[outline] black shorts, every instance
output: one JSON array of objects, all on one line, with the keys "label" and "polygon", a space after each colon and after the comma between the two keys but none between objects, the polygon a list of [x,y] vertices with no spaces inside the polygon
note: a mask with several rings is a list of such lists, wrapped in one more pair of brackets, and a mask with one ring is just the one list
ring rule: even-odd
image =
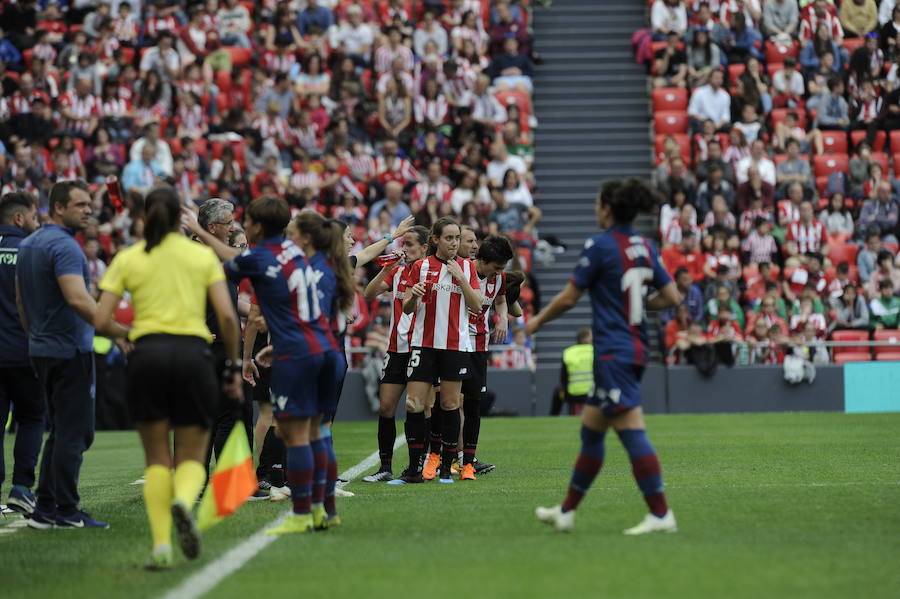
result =
[{"label": "black shorts", "polygon": [[387,352],[382,366],[380,384],[392,384],[405,385],[407,382],[407,368],[410,356],[410,352],[399,353],[397,352]]},{"label": "black shorts", "polygon": [[471,361],[470,372],[470,377],[464,380],[462,386],[462,392],[464,396],[473,397],[480,397],[482,393],[486,392],[487,374],[488,363],[490,359],[491,353],[486,351],[468,352]]},{"label": "black shorts", "polygon": [[190,426],[209,428],[218,410],[220,397],[218,377],[215,371],[213,353],[208,343],[200,337],[155,334],[142,337],[136,342],[134,350],[129,354],[126,372],[126,394],[130,413],[135,422],[148,422],[169,419],[174,427]]},{"label": "black shorts", "polygon": [[270,378],[271,368],[265,368],[257,364],[257,368],[259,375],[253,388],[252,395],[253,401],[260,403],[271,403],[270,382]]},{"label": "black shorts", "polygon": [[441,350],[430,348],[412,348],[406,373],[408,381],[427,382],[433,384],[436,379],[443,381],[462,381],[468,378],[471,367],[468,352],[449,350]]}]

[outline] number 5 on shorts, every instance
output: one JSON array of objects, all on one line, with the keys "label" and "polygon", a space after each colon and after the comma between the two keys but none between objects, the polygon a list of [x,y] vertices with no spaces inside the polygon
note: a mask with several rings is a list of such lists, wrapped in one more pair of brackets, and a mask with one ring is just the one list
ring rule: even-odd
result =
[{"label": "number 5 on shorts", "polygon": [[411,377],[414,369],[419,365],[420,361],[420,354],[421,350],[417,349],[413,349],[411,353],[407,369],[407,378]]}]

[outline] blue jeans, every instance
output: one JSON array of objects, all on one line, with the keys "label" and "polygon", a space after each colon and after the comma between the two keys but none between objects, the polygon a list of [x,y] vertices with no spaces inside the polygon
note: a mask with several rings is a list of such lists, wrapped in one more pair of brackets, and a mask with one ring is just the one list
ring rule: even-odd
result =
[{"label": "blue jeans", "polygon": [[[35,481],[35,470],[45,427],[45,415],[46,409],[43,391],[34,370],[29,366],[14,368],[0,368],[0,448],[2,448],[3,438],[9,411],[12,405],[14,419],[18,426],[15,440],[12,485],[33,488]],[[5,479],[5,466],[4,453],[0,450],[0,485]]]}]

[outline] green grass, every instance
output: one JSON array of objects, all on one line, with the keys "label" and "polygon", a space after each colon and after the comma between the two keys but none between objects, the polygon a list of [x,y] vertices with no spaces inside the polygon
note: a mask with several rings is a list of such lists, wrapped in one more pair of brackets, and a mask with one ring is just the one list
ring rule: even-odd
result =
[{"label": "green grass", "polygon": [[[620,533],[643,518],[644,505],[631,476],[627,458],[614,435],[607,436],[607,464],[579,511],[575,532],[562,536],[535,521],[532,508],[560,501],[578,445],[575,419],[499,419],[484,421],[480,457],[498,464],[498,470],[472,483],[398,487],[353,482],[347,487],[358,495],[338,502],[345,526],[326,533],[280,538],[216,588],[209,596],[244,598],[260,594],[288,597],[394,597],[413,592],[465,597],[754,597],[895,597],[900,587],[900,415],[769,414],[751,415],[658,416],[648,418],[651,438],[661,457],[669,500],[679,520],[679,534],[631,538]],[[150,545],[139,486],[128,485],[142,474],[142,458],[135,433],[101,433],[85,458],[81,485],[84,508],[113,524],[108,531],[26,530],[0,535],[0,596],[5,598],[156,597],[275,518],[287,504],[252,503],[205,535],[204,555],[195,563],[179,558],[173,571],[154,575],[140,569]],[[360,461],[374,449],[374,423],[338,424],[336,434],[339,459],[344,469]],[[404,462],[405,447],[397,455],[398,466]]]}]

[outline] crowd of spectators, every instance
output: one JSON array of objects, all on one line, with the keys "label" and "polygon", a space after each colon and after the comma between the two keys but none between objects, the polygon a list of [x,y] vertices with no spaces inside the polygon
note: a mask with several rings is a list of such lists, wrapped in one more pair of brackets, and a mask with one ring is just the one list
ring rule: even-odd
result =
[{"label": "crowd of spectators", "polygon": [[867,347],[850,353],[836,347],[832,357],[821,344],[841,330],[871,332],[892,331],[900,326],[900,272],[897,268],[900,154],[900,2],[864,0],[652,0],[650,8],[651,28],[637,38],[638,57],[644,56],[652,77],[656,150],[655,181],[665,201],[658,218],[663,259],[685,297],[684,305],[663,315],[661,336],[670,364],[690,359],[691,348],[712,344],[741,363],[780,363],[792,347],[820,360],[872,359]]},{"label": "crowd of spectators", "polygon": [[[271,194],[285,198],[295,212],[311,209],[349,223],[359,248],[381,238],[409,214],[426,227],[442,216],[453,215],[480,233],[509,235],[519,251],[515,268],[528,270],[540,215],[534,199],[531,92],[535,56],[529,31],[530,3],[520,0],[209,0],[194,2],[183,0],[20,0],[0,5],[0,167],[3,193],[20,189],[33,193],[44,213],[51,184],[76,177],[92,184],[93,221],[78,239],[87,254],[95,283],[118,250],[143,238],[142,195],[163,181],[176,187],[186,206],[196,206],[213,196],[233,203],[237,222],[250,199]],[[391,316],[386,302],[366,303],[359,294],[349,337],[353,344],[375,347]],[[534,291],[525,288],[522,299],[527,311],[533,310]],[[357,273],[363,288],[370,272]]]}]

